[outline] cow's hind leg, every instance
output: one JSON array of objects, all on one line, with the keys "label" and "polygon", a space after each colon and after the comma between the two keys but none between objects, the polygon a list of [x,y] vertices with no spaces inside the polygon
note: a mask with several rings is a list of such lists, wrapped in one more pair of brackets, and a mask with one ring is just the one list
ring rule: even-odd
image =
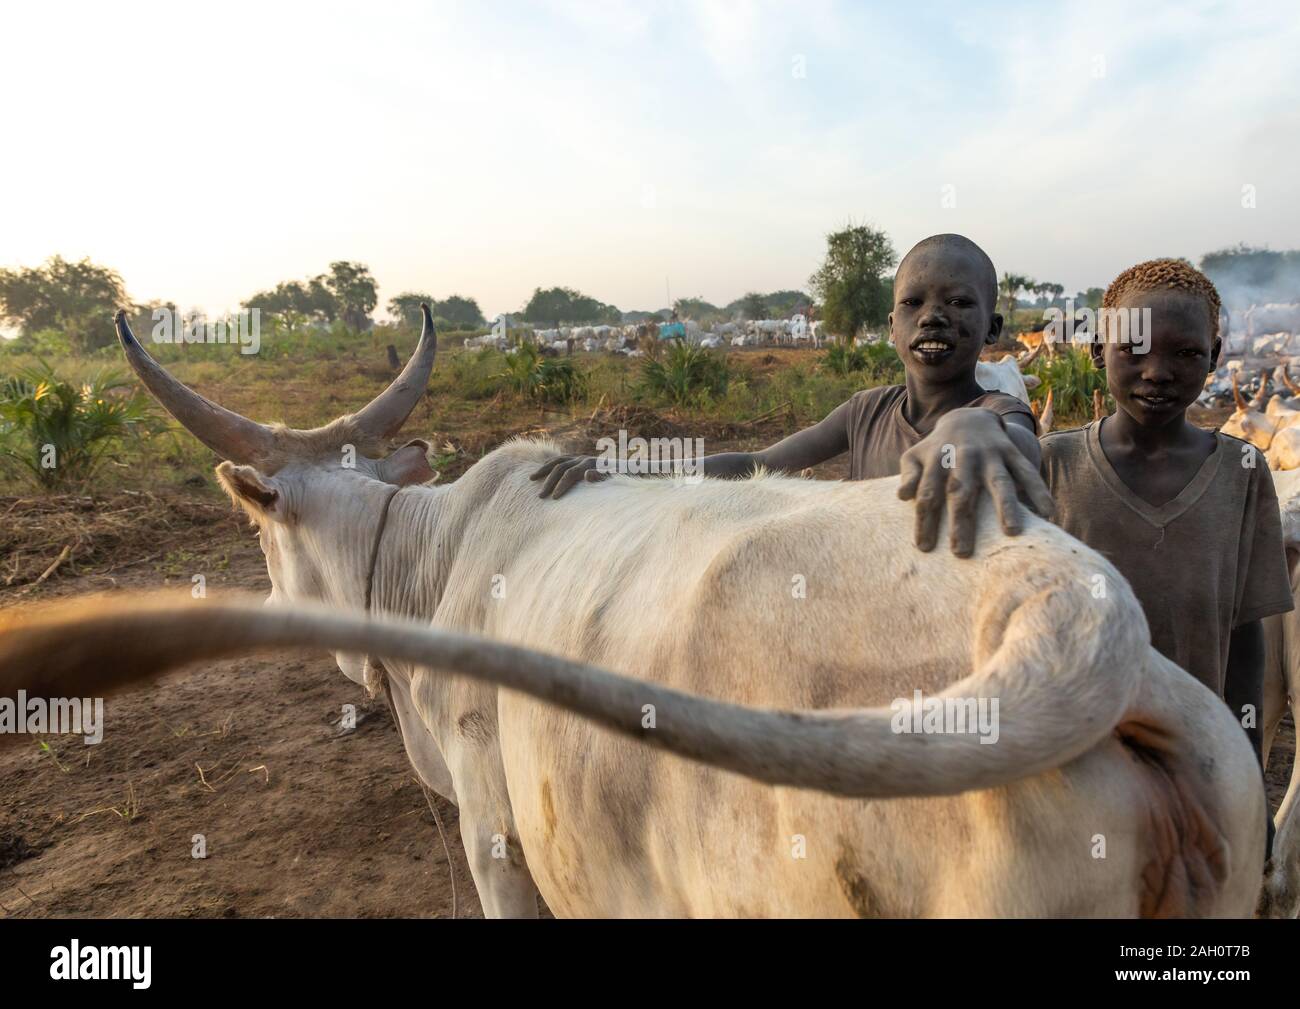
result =
[{"label": "cow's hind leg", "polygon": [[485,916],[489,918],[534,918],[538,916],[537,889],[527,865],[514,821],[499,750],[495,745],[495,728],[494,724],[489,734],[493,745],[480,745],[477,732],[465,731],[447,752],[460,808],[460,827],[463,846]]},{"label": "cow's hind leg", "polygon": [[462,799],[460,823],[463,846],[485,916],[489,918],[536,918],[538,914],[538,892],[527,866],[512,819],[499,809],[486,808],[466,790],[459,790]]}]

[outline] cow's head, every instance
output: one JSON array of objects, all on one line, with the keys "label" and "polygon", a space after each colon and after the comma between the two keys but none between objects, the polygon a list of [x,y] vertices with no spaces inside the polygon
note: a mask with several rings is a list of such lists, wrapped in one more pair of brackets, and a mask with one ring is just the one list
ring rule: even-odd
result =
[{"label": "cow's head", "polygon": [[1252,401],[1246,401],[1239,388],[1238,371],[1234,369],[1231,379],[1235,410],[1222,424],[1220,430],[1224,433],[1251,443],[1262,452],[1268,451],[1276,429],[1276,421],[1266,413],[1264,400],[1267,383],[1267,375],[1261,375],[1261,387]]},{"label": "cow's head", "polygon": [[[117,333],[130,366],[157,400],[190,432],[224,460],[215,470],[220,484],[256,526],[272,585],[271,602],[319,601],[355,609],[363,607],[372,551],[386,503],[395,488],[432,479],[424,441],[412,441],[388,454],[387,443],[399,431],[426,388],[435,359],[436,335],[428,305],[422,305],[423,325],[420,340],[408,364],[387,389],[357,413],[343,416],[318,429],[298,430],[255,422],[213,403],[176,380],[145,352],[120,311],[116,318]],[[339,666],[352,680],[364,681],[361,658],[339,655]]]}]

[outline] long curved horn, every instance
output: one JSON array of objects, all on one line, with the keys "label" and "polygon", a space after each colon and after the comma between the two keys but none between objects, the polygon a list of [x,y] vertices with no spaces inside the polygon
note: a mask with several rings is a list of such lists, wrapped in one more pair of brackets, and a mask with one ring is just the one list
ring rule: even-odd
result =
[{"label": "long curved horn", "polygon": [[162,406],[194,436],[224,459],[239,464],[255,464],[274,450],[277,439],[272,430],[210,401],[174,378],[147,354],[129,327],[124,309],[115,314],[115,325],[118,337],[131,368]]},{"label": "long curved horn", "polygon": [[1251,401],[1251,406],[1261,410],[1266,404],[1268,400],[1268,394],[1269,374],[1267,369],[1261,369],[1259,377],[1259,387]]},{"label": "long curved horn", "polygon": [[436,333],[430,309],[427,304],[421,302],[422,332],[415,350],[403,370],[388,388],[355,415],[354,421],[362,431],[380,439],[390,438],[400,429],[426,389],[433,366],[437,347]]},{"label": "long curved horn", "polygon": [[1049,387],[1039,419],[1040,436],[1051,432],[1054,424],[1054,414],[1053,389]]},{"label": "long curved horn", "polygon": [[1286,366],[1282,366],[1281,374],[1282,380],[1287,389],[1294,395],[1300,396],[1300,388],[1289,375],[1289,371]]},{"label": "long curved horn", "polygon": [[1021,370],[1033,363],[1038,356],[1042,353],[1043,348],[1047,341],[1046,333],[1037,346],[1025,352],[1023,356],[1016,355],[1017,363]]},{"label": "long curved horn", "polygon": [[1233,370],[1231,379],[1233,395],[1237,411],[1246,412],[1249,408],[1240,391],[1238,381],[1238,370]]}]

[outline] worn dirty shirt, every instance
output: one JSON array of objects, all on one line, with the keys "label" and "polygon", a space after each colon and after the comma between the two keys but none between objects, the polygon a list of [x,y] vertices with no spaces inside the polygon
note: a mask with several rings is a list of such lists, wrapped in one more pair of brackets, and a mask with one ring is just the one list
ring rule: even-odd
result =
[{"label": "worn dirty shirt", "polygon": [[[914,429],[904,416],[907,397],[906,385],[894,385],[860,391],[835,410],[843,416],[847,433],[850,457],[850,480],[863,480],[898,475],[901,469],[900,461],[903,454],[923,439],[923,435]],[[986,392],[965,405],[971,408],[986,408],[1003,417],[1016,413],[1023,414],[1037,425],[1028,406],[1015,396],[999,392]]]},{"label": "worn dirty shirt", "polygon": [[1100,439],[1101,421],[1080,429],[1054,432],[1041,438],[1043,476],[1056,502],[1056,524],[1106,557],[1128,581],[1147,616],[1153,646],[1223,698],[1231,632],[1240,625],[1293,609],[1278,506],[1268,464],[1254,446],[1217,432],[1218,445],[1187,485],[1173,500],[1156,507],[1137,495],[1123,482],[1104,454]]}]

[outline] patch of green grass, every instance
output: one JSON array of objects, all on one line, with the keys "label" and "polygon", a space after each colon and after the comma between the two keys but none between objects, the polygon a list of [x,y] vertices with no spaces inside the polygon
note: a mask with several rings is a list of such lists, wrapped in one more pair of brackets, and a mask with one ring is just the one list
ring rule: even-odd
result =
[{"label": "patch of green grass", "polygon": [[850,346],[844,342],[836,342],[829,347],[822,358],[822,366],[832,374],[843,376],[861,372],[875,385],[898,384],[904,380],[904,370],[901,360],[893,346],[886,341]]},{"label": "patch of green grass", "polygon": [[[856,349],[855,359],[863,364],[841,374],[824,364],[823,354],[784,355],[776,366],[764,353],[710,351],[673,344],[658,345],[658,362],[600,353],[551,358],[524,349],[507,356],[493,349],[465,350],[443,338],[428,390],[406,426],[410,436],[450,438],[469,449],[448,461],[452,469],[472,461],[507,434],[537,423],[532,411],[538,404],[572,410],[574,416],[634,404],[673,407],[676,422],[741,423],[788,408],[792,423],[802,427],[819,421],[858,390],[902,379],[901,364],[891,346],[871,344]],[[298,428],[314,428],[361,407],[393,381],[385,348],[391,341],[404,361],[413,350],[418,334],[410,328],[394,327],[380,334],[373,349],[370,334],[343,336],[327,332],[307,337],[293,355],[241,355],[235,347],[145,345],[179,380],[226,407],[260,422],[280,421]],[[218,495],[212,473],[216,456],[157,408],[160,432],[116,441],[87,488],[96,492],[181,486],[202,481],[201,493]],[[84,384],[109,363],[121,364],[119,349],[84,357],[69,355],[49,359],[62,381]],[[24,493],[31,484],[21,473],[0,473],[0,493]],[[0,373],[40,364],[35,358],[11,355],[1,358]],[[143,389],[128,375],[129,388]],[[522,363],[508,363],[523,353]]]},{"label": "patch of green grass", "polygon": [[505,355],[492,348],[483,348],[449,356],[445,366],[435,367],[432,384],[437,394],[444,393],[472,400],[490,399],[507,387]]}]

